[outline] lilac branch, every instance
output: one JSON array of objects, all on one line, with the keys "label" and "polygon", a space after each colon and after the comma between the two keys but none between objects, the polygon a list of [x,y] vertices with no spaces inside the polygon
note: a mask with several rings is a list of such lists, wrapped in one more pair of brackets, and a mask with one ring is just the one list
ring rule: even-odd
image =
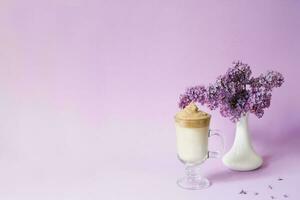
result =
[{"label": "lilac branch", "polygon": [[273,89],[281,86],[285,80],[281,73],[274,71],[270,71],[257,77],[251,77],[252,73],[250,66],[239,61],[234,63],[233,62],[233,67],[228,69],[224,75],[219,76],[215,82],[206,87],[201,85],[187,88],[185,92],[180,95],[179,107],[183,108],[192,102],[200,103],[201,105],[205,105],[212,110],[219,109],[222,116],[230,118],[231,121],[235,122],[243,115],[249,112],[254,114],[260,119],[264,114],[264,110],[270,106],[272,94],[271,93]]}]

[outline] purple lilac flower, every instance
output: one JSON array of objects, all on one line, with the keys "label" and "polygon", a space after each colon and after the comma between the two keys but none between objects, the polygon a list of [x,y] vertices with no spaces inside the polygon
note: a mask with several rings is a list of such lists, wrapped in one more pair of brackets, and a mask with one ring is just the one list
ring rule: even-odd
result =
[{"label": "purple lilac flower", "polygon": [[283,75],[278,72],[270,71],[257,77],[251,77],[252,73],[250,66],[241,62],[234,62],[233,67],[229,68],[225,74],[218,77],[215,82],[207,87],[201,86],[190,87],[186,89],[185,93],[180,95],[179,107],[183,108],[192,102],[200,103],[200,104],[208,106],[212,110],[219,108],[220,112],[223,117],[227,117],[234,122],[240,119],[240,117],[249,112],[255,114],[259,119],[264,115],[264,110],[270,106],[272,94],[271,93],[273,88],[280,87],[284,81]]},{"label": "purple lilac flower", "polygon": [[218,87],[214,85],[209,85],[206,91],[206,95],[203,95],[207,97],[206,98],[204,102],[208,105],[207,106],[212,110],[216,109],[219,105],[219,99],[220,99],[219,97],[220,95]]},{"label": "purple lilac flower", "polygon": [[199,103],[203,105],[205,103],[206,95],[206,88],[203,86],[197,86],[193,87],[187,88],[184,94],[180,95],[180,100],[179,107],[182,108],[186,107],[189,103],[194,102],[195,102]]}]

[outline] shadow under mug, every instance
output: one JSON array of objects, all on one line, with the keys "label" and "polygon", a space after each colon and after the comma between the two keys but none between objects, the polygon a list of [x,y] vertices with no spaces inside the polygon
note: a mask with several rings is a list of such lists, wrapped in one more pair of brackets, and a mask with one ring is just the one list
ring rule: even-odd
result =
[{"label": "shadow under mug", "polygon": [[[220,158],[223,151],[224,145],[224,141],[218,130],[211,130],[207,127],[197,128],[191,128],[183,127],[179,125],[176,125],[177,154],[178,158],[181,162],[185,164],[185,176],[178,179],[177,182],[178,186],[185,189],[191,189],[193,190],[206,188],[210,186],[210,181],[205,178],[200,176],[199,171],[199,166],[203,163],[209,158]],[[208,151],[208,142],[209,138],[215,136],[219,138],[221,142],[221,151]]]}]

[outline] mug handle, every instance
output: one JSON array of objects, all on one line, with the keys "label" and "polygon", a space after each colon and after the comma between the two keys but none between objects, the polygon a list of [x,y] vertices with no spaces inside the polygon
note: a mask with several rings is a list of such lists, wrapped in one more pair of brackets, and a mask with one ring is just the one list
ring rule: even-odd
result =
[{"label": "mug handle", "polygon": [[223,155],[224,147],[224,140],[222,136],[221,135],[219,130],[209,130],[208,135],[209,138],[215,136],[216,136],[220,139],[221,143],[221,150],[219,151],[208,151],[208,158],[217,158],[221,157],[222,153]]}]

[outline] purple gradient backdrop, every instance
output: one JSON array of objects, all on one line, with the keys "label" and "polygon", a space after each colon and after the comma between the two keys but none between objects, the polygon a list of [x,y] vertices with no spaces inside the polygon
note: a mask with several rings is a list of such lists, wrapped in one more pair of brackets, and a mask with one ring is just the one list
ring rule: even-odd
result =
[{"label": "purple gradient backdrop", "polygon": [[[287,193],[291,199],[300,199],[296,189],[299,179],[300,127],[299,123],[300,103],[299,79],[300,69],[300,2],[291,0],[244,1],[144,0],[98,0],[57,0],[49,1],[27,0],[1,0],[0,5],[0,106],[0,199],[7,199],[200,199],[224,199],[224,195],[233,200],[242,198],[237,194],[242,188],[250,192],[242,199],[252,199],[254,191],[261,192],[255,199],[269,199],[271,194],[282,200],[282,194]],[[242,173],[233,172],[226,169],[219,160],[206,161],[202,172],[213,181],[213,187],[203,191],[183,191],[175,185],[176,178],[183,173],[183,167],[176,158],[175,137],[173,117],[177,110],[178,96],[187,86],[212,82],[220,74],[224,72],[234,60],[242,60],[250,64],[256,76],[271,68],[284,74],[286,81],[282,88],[274,91],[272,106],[260,121],[251,115],[250,122],[254,146],[265,159],[265,164],[260,170]],[[226,151],[231,146],[234,135],[234,125],[229,120],[221,118],[217,112],[213,112],[212,128],[222,129],[226,142]],[[274,185],[274,191],[267,190],[268,184]],[[281,183],[275,182],[279,176],[285,178]]]}]

